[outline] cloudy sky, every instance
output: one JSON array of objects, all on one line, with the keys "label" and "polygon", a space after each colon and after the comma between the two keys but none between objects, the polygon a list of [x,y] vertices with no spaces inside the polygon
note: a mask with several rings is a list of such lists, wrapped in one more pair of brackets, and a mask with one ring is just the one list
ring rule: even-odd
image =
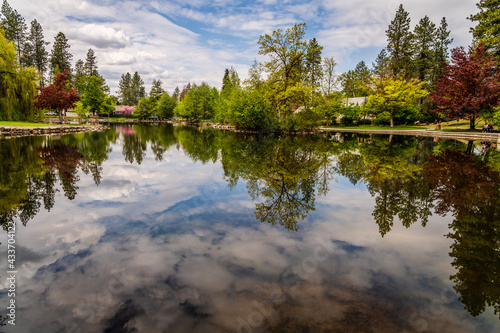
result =
[{"label": "cloudy sky", "polygon": [[220,87],[224,69],[234,65],[242,79],[246,77],[248,69],[254,59],[263,60],[258,54],[257,40],[261,34],[270,33],[275,29],[289,27],[296,23],[306,22],[308,27],[307,38],[315,37],[324,48],[322,56],[334,56],[338,64],[337,72],[343,72],[353,68],[362,59],[369,65],[386,43],[385,31],[401,1],[410,14],[413,26],[426,14],[437,24],[444,15],[447,19],[455,41],[453,46],[468,46],[472,40],[469,31],[472,24],[466,17],[477,11],[474,0],[398,0],[347,1],[343,0],[259,0],[255,1],[227,0],[139,0],[128,1],[108,0],[93,1],[68,0],[9,0],[10,5],[26,18],[27,23],[36,18],[42,25],[50,50],[55,36],[59,31],[64,32],[70,43],[74,61],[84,59],[88,49],[92,48],[96,54],[100,73],[106,78],[112,92],[116,91],[121,73],[138,71],[144,80],[148,91],[153,78],[162,80],[164,88],[171,93],[176,86],[181,87],[187,83],[205,81],[212,85]]}]

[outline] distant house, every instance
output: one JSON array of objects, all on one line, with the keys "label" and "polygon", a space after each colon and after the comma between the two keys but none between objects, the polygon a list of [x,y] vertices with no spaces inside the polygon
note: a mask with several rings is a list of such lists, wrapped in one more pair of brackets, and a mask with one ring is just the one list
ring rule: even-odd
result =
[{"label": "distant house", "polygon": [[131,113],[135,108],[134,106],[120,105],[116,105],[112,113],[114,115],[120,116],[123,115],[130,115]]},{"label": "distant house", "polygon": [[354,97],[352,98],[345,98],[343,101],[343,102],[345,106],[362,106],[366,103],[367,99],[367,97]]}]

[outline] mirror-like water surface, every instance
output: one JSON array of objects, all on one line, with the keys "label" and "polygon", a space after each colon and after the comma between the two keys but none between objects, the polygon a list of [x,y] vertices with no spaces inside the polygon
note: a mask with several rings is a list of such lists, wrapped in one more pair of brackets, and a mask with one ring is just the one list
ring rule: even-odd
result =
[{"label": "mirror-like water surface", "polygon": [[[16,300],[15,327],[4,322],[3,331],[10,332],[498,332],[500,303],[500,153],[495,148],[458,141],[396,136],[358,135],[349,134],[308,137],[254,136],[184,127],[162,126],[119,126],[104,132],[58,137],[33,137],[0,140],[0,221],[5,231],[0,236],[1,289],[0,314],[6,319],[10,300]],[[15,224],[15,296],[9,295],[8,229]]]}]

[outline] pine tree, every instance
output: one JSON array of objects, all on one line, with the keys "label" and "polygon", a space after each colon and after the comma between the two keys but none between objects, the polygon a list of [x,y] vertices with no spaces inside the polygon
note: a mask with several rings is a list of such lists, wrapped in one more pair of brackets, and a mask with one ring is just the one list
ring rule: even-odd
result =
[{"label": "pine tree", "polygon": [[241,84],[239,77],[236,70],[231,65],[231,69],[225,69],[225,71],[222,84],[221,95],[225,97],[228,97],[231,93],[233,91],[240,88],[240,84]]},{"label": "pine tree", "polygon": [[154,79],[152,83],[152,84],[149,96],[154,100],[156,101],[159,100],[160,96],[164,94],[165,92],[165,90],[161,87],[162,83],[162,81],[158,79]]},{"label": "pine tree", "polygon": [[16,47],[17,55],[19,62],[23,56],[23,52],[25,45],[27,26],[23,17],[15,10],[10,6],[6,0],[4,0],[2,5],[1,12],[2,16],[1,25],[5,33],[5,37],[9,40],[13,41]]},{"label": "pine tree", "polygon": [[144,84],[144,82],[141,78],[138,72],[135,72],[131,80],[130,89],[131,87],[131,101],[133,105],[138,105],[139,101],[141,98],[146,96]]},{"label": "pine tree", "polygon": [[50,62],[52,71],[54,72],[58,70],[59,72],[63,72],[66,70],[67,73],[71,73],[71,61],[73,57],[69,51],[70,45],[68,44],[68,40],[63,32],[59,32],[55,38],[55,41],[52,48]]},{"label": "pine tree", "polygon": [[75,69],[72,76],[72,83],[73,87],[77,87],[79,92],[80,94],[81,92],[79,86],[80,86],[80,82],[83,76],[86,75],[85,72],[84,64],[83,60],[80,59],[79,58],[75,64]]},{"label": "pine tree", "polygon": [[31,23],[30,33],[28,39],[28,47],[25,49],[29,49],[29,62],[25,62],[25,65],[30,66],[34,66],[39,72],[41,76],[41,86],[44,87],[44,76],[47,69],[48,63],[48,53],[45,47],[50,42],[45,42],[42,28],[35,18]]},{"label": "pine tree", "polygon": [[182,101],[186,95],[190,90],[191,89],[191,85],[189,82],[188,84],[184,86],[182,91],[181,92],[179,96],[179,101]]},{"label": "pine tree", "polygon": [[306,78],[305,81],[310,85],[316,87],[319,83],[322,76],[322,65],[321,67],[322,59],[321,55],[322,53],[323,47],[318,44],[316,37],[308,41],[306,56],[305,57],[305,74]]},{"label": "pine tree", "polygon": [[84,65],[85,75],[90,76],[99,76],[97,69],[97,62],[95,54],[93,50],[89,49],[86,55],[86,59]]},{"label": "pine tree", "polygon": [[380,52],[375,60],[372,64],[373,68],[373,74],[379,78],[388,78],[390,75],[389,60],[390,62],[386,49],[384,48]]},{"label": "pine tree", "polygon": [[176,101],[179,101],[180,94],[180,90],[178,86],[176,86],[176,88],[174,90],[172,97],[175,98]]},{"label": "pine tree", "polygon": [[500,0],[481,0],[476,4],[480,12],[469,17],[470,21],[478,22],[477,26],[470,29],[475,39],[484,43],[486,47],[494,52],[498,55],[500,55]]},{"label": "pine tree", "polygon": [[410,22],[409,13],[405,11],[402,4],[398,8],[394,19],[391,22],[386,33],[388,40],[388,44],[387,49],[390,61],[389,66],[394,77],[402,75],[409,77],[411,73],[413,41],[413,37],[410,31]]},{"label": "pine tree", "polygon": [[435,59],[434,41],[436,40],[436,27],[434,23],[430,21],[429,17],[426,16],[420,20],[419,24],[415,27],[413,35],[414,37],[414,56],[415,76],[422,81],[427,81],[431,79],[434,67]]},{"label": "pine tree", "polygon": [[121,103],[123,105],[131,105],[133,104],[131,96],[131,83],[132,79],[131,75],[128,71],[126,74],[122,74],[121,76],[121,80],[119,82],[119,89],[118,93],[120,97]]},{"label": "pine tree", "polygon": [[434,69],[434,74],[432,79],[434,80],[440,75],[441,71],[442,63],[447,62],[449,57],[448,54],[448,49],[449,45],[453,42],[453,38],[449,38],[451,31],[448,30],[448,25],[445,17],[443,17],[440,25],[436,32],[436,39],[434,47],[435,60]]}]

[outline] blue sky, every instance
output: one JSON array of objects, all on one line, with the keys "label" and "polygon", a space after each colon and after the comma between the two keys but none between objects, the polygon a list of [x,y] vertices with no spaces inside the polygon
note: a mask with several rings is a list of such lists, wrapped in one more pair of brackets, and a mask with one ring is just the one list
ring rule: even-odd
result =
[{"label": "blue sky", "polygon": [[96,1],[66,0],[9,0],[10,4],[29,22],[35,18],[41,23],[50,49],[55,35],[60,31],[64,32],[70,43],[74,61],[84,59],[88,49],[92,48],[96,54],[100,73],[104,76],[113,93],[116,91],[121,73],[139,71],[148,91],[153,79],[161,79],[164,88],[171,93],[176,86],[181,87],[189,82],[205,82],[220,87],[224,69],[234,65],[243,80],[254,59],[261,61],[266,59],[258,54],[257,41],[260,35],[304,21],[308,26],[307,38],[315,37],[324,48],[322,56],[333,56],[338,63],[337,72],[341,73],[353,68],[361,59],[370,65],[378,53],[386,44],[385,30],[395,14],[397,8],[401,2],[412,18],[412,28],[426,14],[438,25],[443,15],[447,18],[454,40],[453,46],[468,46],[472,40],[469,30],[473,23],[465,18],[477,11],[474,0],[430,0],[410,1],[374,0],[370,1],[350,0],[259,0],[255,1],[227,0],[139,0],[129,1],[107,0]]}]

